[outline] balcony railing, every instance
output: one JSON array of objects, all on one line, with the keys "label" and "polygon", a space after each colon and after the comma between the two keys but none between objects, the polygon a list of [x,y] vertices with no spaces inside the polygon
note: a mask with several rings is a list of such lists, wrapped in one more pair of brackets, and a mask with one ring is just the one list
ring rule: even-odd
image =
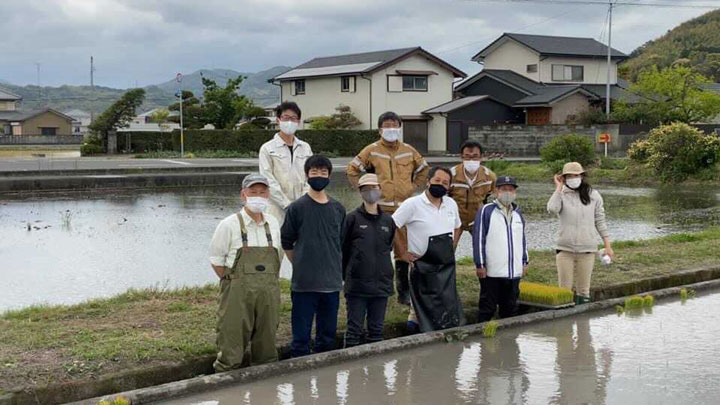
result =
[{"label": "balcony railing", "polygon": [[0,134],[0,145],[81,145],[83,142],[83,135],[4,135]]}]

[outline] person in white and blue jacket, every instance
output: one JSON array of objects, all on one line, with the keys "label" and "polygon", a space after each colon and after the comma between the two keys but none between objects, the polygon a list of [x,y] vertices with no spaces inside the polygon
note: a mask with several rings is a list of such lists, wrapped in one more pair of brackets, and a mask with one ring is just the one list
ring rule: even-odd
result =
[{"label": "person in white and blue jacket", "polygon": [[526,222],[515,201],[518,186],[514,177],[499,176],[496,183],[495,201],[483,206],[476,215],[473,230],[473,251],[476,270],[481,286],[479,301],[479,323],[491,320],[499,306],[499,318],[506,318],[516,314],[520,279],[527,273],[528,257],[526,234]]}]

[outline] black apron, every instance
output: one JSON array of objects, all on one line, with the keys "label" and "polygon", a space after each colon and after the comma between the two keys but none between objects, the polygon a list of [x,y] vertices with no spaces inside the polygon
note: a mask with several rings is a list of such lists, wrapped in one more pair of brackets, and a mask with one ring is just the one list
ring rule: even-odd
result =
[{"label": "black apron", "polygon": [[457,294],[455,260],[452,234],[430,236],[427,252],[423,256],[414,262],[410,277],[410,290],[413,308],[416,314],[420,331],[424,332],[461,326],[466,323],[462,310],[462,306]]}]

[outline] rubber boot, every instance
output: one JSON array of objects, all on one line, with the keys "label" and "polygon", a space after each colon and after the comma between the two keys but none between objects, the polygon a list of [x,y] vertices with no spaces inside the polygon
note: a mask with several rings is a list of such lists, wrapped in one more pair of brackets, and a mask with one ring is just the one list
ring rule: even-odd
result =
[{"label": "rubber boot", "polygon": [[591,298],[583,296],[579,295],[575,295],[575,304],[578,305],[586,304],[592,301],[589,299]]},{"label": "rubber boot", "polygon": [[395,261],[395,276],[396,288],[398,295],[398,302],[403,305],[410,305],[409,280],[409,263],[401,261]]}]

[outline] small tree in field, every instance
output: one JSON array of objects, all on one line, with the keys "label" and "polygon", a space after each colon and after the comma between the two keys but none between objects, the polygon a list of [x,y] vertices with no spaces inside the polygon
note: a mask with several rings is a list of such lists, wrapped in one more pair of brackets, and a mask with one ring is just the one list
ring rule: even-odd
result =
[{"label": "small tree in field", "polygon": [[633,104],[621,101],[614,106],[614,118],[618,120],[637,122],[641,121],[652,125],[673,122],[682,122],[686,123],[703,122],[720,114],[720,95],[705,88],[713,82],[679,62],[673,66],[658,70],[655,66],[639,74],[637,82],[630,87],[631,92],[641,96],[641,101]]},{"label": "small tree in field", "polygon": [[362,124],[362,123],[352,112],[350,107],[342,104],[335,108],[336,113],[330,116],[323,116],[311,118],[310,127],[313,129],[352,129]]}]

